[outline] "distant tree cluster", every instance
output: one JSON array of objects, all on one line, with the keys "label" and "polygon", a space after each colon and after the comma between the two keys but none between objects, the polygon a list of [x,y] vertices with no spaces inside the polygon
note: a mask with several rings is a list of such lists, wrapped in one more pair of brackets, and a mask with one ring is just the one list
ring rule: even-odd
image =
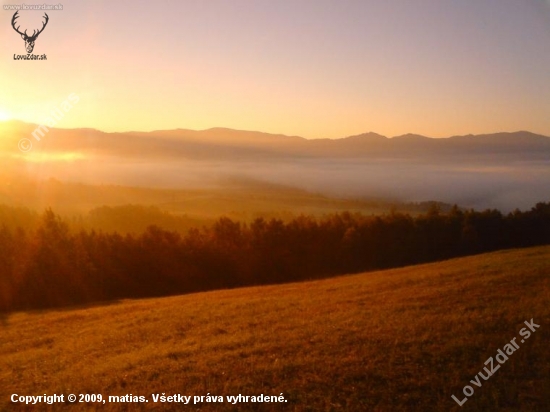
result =
[{"label": "distant tree cluster", "polygon": [[[128,204],[117,206],[103,206],[94,208],[83,215],[68,215],[63,217],[70,231],[75,232],[83,230],[95,230],[108,232],[131,233],[140,233],[145,231],[149,226],[154,225],[164,229],[182,233],[186,233],[191,229],[201,226],[212,224],[216,219],[196,218],[181,214],[175,214],[162,210],[156,206],[149,206]],[[41,223],[41,217],[39,213],[23,207],[12,207],[0,204],[0,226],[5,226],[10,229],[22,228],[27,231],[35,231]]]},{"label": "distant tree cluster", "polygon": [[0,229],[0,311],[7,311],[48,308],[127,298],[153,297],[251,285],[270,284],[320,278],[341,274],[409,265],[506,248],[525,247],[550,243],[550,203],[540,203],[527,212],[516,211],[506,215],[496,210],[464,211],[455,207],[444,214],[435,207],[427,213],[416,217],[399,213],[392,213],[380,216],[340,213],[321,218],[302,216],[289,221],[259,218],[248,224],[222,217],[211,226],[182,233],[151,226],[139,234],[69,229],[69,224],[50,210],[38,217],[36,228],[4,224]]},{"label": "distant tree cluster", "polygon": [[144,232],[149,226],[154,225],[163,229],[185,233],[191,229],[201,225],[213,223],[210,220],[194,218],[185,215],[177,214],[173,214],[163,210],[156,206],[130,205],[112,206],[105,206],[97,207],[89,211],[87,215],[83,217],[73,218],[71,226],[72,230],[79,229],[91,229],[124,233],[137,233]]}]

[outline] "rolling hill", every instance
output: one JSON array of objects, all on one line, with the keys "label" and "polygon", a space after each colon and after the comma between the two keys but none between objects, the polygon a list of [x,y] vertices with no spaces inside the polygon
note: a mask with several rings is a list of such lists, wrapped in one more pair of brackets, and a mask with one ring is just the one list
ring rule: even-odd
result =
[{"label": "rolling hill", "polygon": [[68,215],[75,214],[87,215],[91,210],[103,207],[120,207],[132,205],[152,206],[176,215],[185,215],[196,220],[196,228],[208,223],[222,216],[249,221],[259,216],[288,219],[304,213],[317,216],[346,211],[368,214],[382,214],[393,210],[413,214],[429,211],[430,206],[437,203],[443,210],[449,210],[452,205],[439,202],[405,203],[384,199],[350,199],[326,196],[291,187],[243,179],[226,179],[204,188],[168,189],[124,186],[116,185],[90,185],[81,183],[67,182],[51,179],[35,181],[18,177],[2,176],[0,173],[0,204],[29,208],[34,210],[41,211],[49,207]]},{"label": "rolling hill", "polygon": [[[550,353],[547,348],[550,336],[550,247],[505,251],[430,264],[301,283],[220,291],[168,298],[116,302],[110,305],[41,312],[15,313],[0,319],[0,410],[26,410],[25,405],[10,404],[10,395],[99,394],[107,396],[145,396],[148,403],[88,403],[85,410],[119,411],[128,410],[210,410],[323,411],[493,411],[543,411],[550,405]],[[540,327],[519,347],[481,387],[471,384],[489,357],[494,357],[532,318]],[[195,405],[154,403],[152,395],[223,396],[223,404],[202,402]],[[228,403],[226,396],[284,395],[285,403]],[[452,398],[452,394],[462,401],[465,384],[475,389],[461,409]],[[32,410],[59,410],[59,405],[38,404]],[[83,404],[75,404],[67,410],[82,410]]]}]

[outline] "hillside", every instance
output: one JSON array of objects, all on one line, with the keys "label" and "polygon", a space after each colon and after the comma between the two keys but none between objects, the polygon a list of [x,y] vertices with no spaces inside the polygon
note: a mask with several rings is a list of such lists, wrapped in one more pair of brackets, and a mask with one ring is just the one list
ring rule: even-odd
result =
[{"label": "hillside", "polygon": [[[341,411],[432,411],[545,410],[550,404],[550,354],[547,349],[550,335],[550,246],[494,253],[430,264],[303,283],[212,292],[169,298],[118,302],[110,305],[55,311],[12,314],[0,320],[0,410],[26,410],[24,405],[9,404],[10,394],[29,395],[83,393],[121,396],[128,394],[148,397],[148,404],[88,404],[87,410],[117,411],[131,410],[197,410],[236,410],[226,400],[225,395],[284,395],[287,404],[240,403],[238,410]],[[478,389],[460,409],[451,396],[463,399],[462,390],[484,366],[484,362],[517,335],[528,319],[541,327]],[[154,404],[151,394],[224,395],[224,404],[202,403],[188,406],[172,403]],[[48,409],[42,403],[31,410]]]},{"label": "hillside", "polygon": [[[197,227],[223,216],[250,221],[258,216],[288,218],[304,214],[319,216],[326,214],[347,211],[368,214],[382,214],[392,210],[415,214],[427,211],[434,202],[412,203],[405,203],[387,199],[359,199],[332,197],[283,185],[279,185],[248,179],[226,179],[218,181],[205,188],[164,189],[134,186],[108,185],[90,185],[53,179],[39,180],[26,179],[19,176],[3,176],[0,171],[0,204],[25,207],[39,211],[51,207],[64,214],[86,214],[94,209],[106,206],[115,207],[131,205],[154,206],[164,211],[179,215],[185,215],[198,221]],[[451,205],[439,202],[438,205],[444,210],[449,210]]]}]

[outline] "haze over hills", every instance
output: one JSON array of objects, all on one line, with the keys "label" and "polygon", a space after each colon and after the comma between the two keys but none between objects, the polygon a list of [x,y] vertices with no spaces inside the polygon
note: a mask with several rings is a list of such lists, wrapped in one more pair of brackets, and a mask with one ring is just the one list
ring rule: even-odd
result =
[{"label": "haze over hills", "polygon": [[[370,198],[389,198],[401,201],[418,201],[435,200],[478,208],[492,207],[506,210],[531,207],[535,202],[548,200],[550,185],[550,137],[534,134],[526,131],[477,135],[455,136],[437,139],[410,134],[389,138],[372,132],[339,139],[306,139],[299,137],[219,128],[197,131],[184,129],[146,132],[107,133],[92,129],[52,129],[39,134],[40,142],[32,137],[35,125],[12,121],[0,124],[0,143],[5,173],[10,170],[40,179],[55,178],[66,181],[171,188],[215,186],[228,177],[251,179],[295,187],[332,196]],[[17,150],[19,139],[29,139],[34,147],[27,154]]]}]

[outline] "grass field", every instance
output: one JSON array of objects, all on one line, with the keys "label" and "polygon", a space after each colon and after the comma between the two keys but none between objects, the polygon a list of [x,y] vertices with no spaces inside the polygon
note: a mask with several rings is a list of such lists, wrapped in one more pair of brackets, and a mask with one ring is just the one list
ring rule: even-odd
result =
[{"label": "grass field", "polygon": [[[159,299],[118,302],[101,306],[41,312],[11,314],[0,320],[0,410],[48,410],[44,404],[33,407],[9,403],[10,395],[74,394],[131,395],[146,396],[148,403],[124,403],[53,405],[50,409],[118,411],[129,410],[376,411],[550,411],[550,246],[506,251],[405,268],[340,277],[321,281],[221,291]],[[518,334],[527,319],[541,326],[486,382],[480,388],[470,383],[488,359]],[[153,402],[151,394],[224,395],[224,403],[188,405]],[[252,403],[228,404],[225,395],[278,395],[283,393],[287,403]],[[476,391],[461,408],[450,396],[463,399],[463,386],[470,385]]]}]

